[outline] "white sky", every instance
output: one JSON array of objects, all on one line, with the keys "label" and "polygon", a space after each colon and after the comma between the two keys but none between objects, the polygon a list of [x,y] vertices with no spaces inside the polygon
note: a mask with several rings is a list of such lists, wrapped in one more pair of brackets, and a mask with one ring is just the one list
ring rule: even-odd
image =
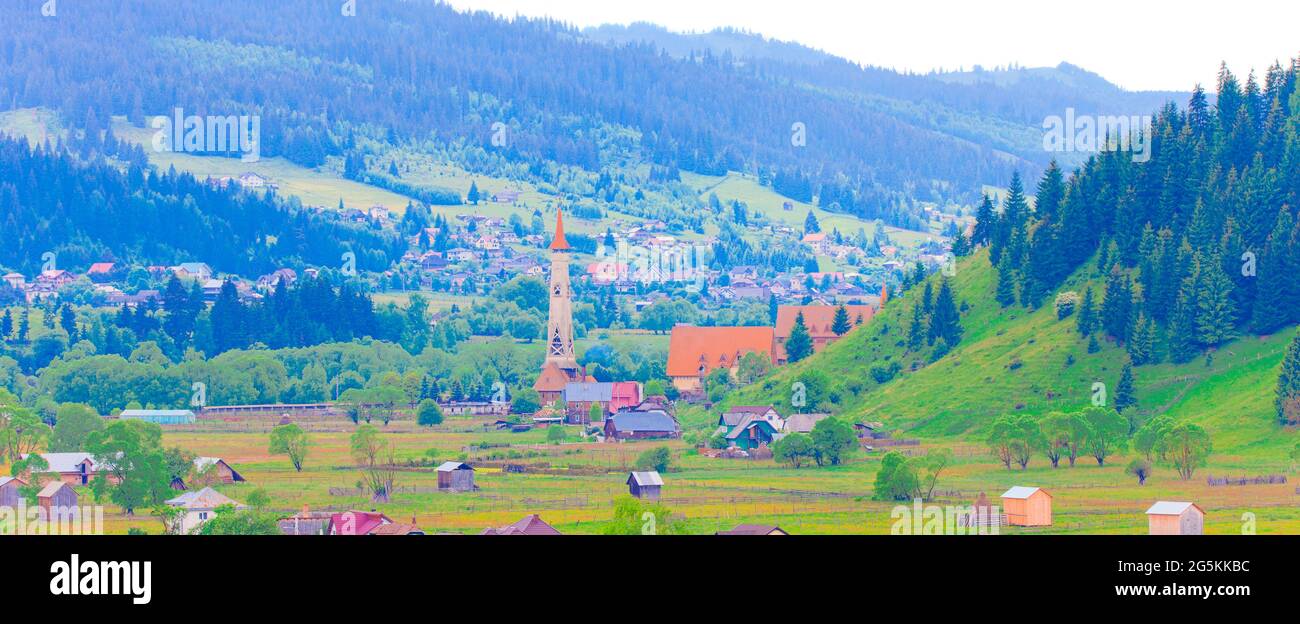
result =
[{"label": "white sky", "polygon": [[504,15],[547,16],[582,27],[607,23],[654,22],[675,31],[706,31],[723,25],[748,30],[776,39],[794,41],[861,63],[917,72],[1014,64],[1030,67],[1053,66],[1064,60],[1097,73],[1127,89],[1189,90],[1197,81],[1211,89],[1221,60],[1243,78],[1253,67],[1260,76],[1275,59],[1284,63],[1300,53],[1300,2],[1293,0],[1100,0],[1067,3],[1050,0],[576,0],[448,0],[456,9],[481,9]]}]

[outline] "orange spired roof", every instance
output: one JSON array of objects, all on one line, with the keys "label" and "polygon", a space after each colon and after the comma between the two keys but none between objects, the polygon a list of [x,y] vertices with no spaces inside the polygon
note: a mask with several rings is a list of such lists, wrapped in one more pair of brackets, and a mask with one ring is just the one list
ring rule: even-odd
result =
[{"label": "orange spired roof", "polygon": [[549,248],[554,251],[563,251],[571,249],[571,248],[565,237],[564,233],[562,217],[562,210],[557,211],[557,221],[554,238]]},{"label": "orange spired roof", "polygon": [[678,326],[673,328],[670,340],[669,354],[666,372],[669,377],[691,377],[707,374],[720,367],[731,368],[744,353],[761,352],[772,358],[774,350],[774,332],[772,327],[712,327]]}]

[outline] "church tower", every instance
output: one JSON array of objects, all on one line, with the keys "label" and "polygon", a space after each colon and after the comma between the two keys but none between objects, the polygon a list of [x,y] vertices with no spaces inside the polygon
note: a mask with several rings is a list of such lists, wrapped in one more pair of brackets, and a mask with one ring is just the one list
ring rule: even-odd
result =
[{"label": "church tower", "polygon": [[555,236],[550,246],[551,254],[551,264],[549,288],[549,313],[547,333],[547,350],[546,363],[555,363],[561,368],[577,368],[576,356],[574,351],[572,313],[569,268],[571,248],[567,242],[563,231],[562,212],[558,212]]},{"label": "church tower", "polygon": [[572,305],[569,270],[571,248],[564,236],[562,212],[557,214],[555,236],[550,246],[551,254],[551,265],[549,283],[549,312],[546,337],[546,354],[541,371],[533,387],[539,393],[543,406],[562,400],[565,385],[571,382],[588,381],[585,372],[577,363],[573,335]]}]

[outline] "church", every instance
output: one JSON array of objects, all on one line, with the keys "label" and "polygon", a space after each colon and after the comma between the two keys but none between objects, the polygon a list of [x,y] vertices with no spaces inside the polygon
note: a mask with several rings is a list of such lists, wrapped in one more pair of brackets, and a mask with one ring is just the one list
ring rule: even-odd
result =
[{"label": "church", "polygon": [[549,248],[551,252],[551,263],[549,283],[549,313],[546,337],[546,356],[539,375],[533,387],[539,393],[541,402],[545,407],[563,399],[565,385],[572,382],[596,381],[586,375],[585,369],[578,364],[574,347],[572,309],[569,269],[571,249],[564,236],[562,211],[557,214],[557,220],[554,238]]}]

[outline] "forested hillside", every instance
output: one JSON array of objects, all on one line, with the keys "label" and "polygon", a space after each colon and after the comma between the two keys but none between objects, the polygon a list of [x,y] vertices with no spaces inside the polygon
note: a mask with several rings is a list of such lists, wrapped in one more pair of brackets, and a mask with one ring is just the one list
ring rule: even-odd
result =
[{"label": "forested hillside", "polygon": [[[1152,159],[1140,163],[1122,149],[1100,155],[1069,176],[1053,166],[1039,182],[1033,208],[1017,179],[1000,207],[986,199],[971,241],[958,241],[957,252],[965,255],[951,276],[918,274],[907,291],[866,327],[756,385],[735,390],[726,402],[751,405],[767,400],[793,408],[792,399],[807,400],[803,411],[831,411],[852,419],[884,421],[889,427],[929,436],[980,435],[999,415],[1078,409],[1093,402],[1099,381],[1134,430],[1158,415],[1201,424],[1228,448],[1279,448],[1293,439],[1282,428],[1297,422],[1296,403],[1279,396],[1279,369],[1300,318],[1300,230],[1294,212],[1300,198],[1300,105],[1294,64],[1289,68],[1275,67],[1260,81],[1221,72],[1216,106],[1198,89],[1185,108],[1167,107],[1158,114]],[[961,330],[953,331],[948,318],[956,310]]]},{"label": "forested hillside", "polygon": [[[78,127],[99,127],[109,115],[123,115],[142,126],[148,117],[183,108],[187,114],[261,114],[262,152],[315,168],[328,158],[354,156],[358,133],[371,133],[391,145],[428,141],[458,153],[467,164],[481,167],[497,158],[526,165],[541,178],[557,174],[544,166],[550,161],[595,171],[630,160],[701,173],[751,172],[793,199],[832,197],[840,210],[869,216],[902,193],[921,199],[977,199],[970,190],[985,182],[1006,183],[1013,171],[1038,171],[1046,162],[1024,140],[1046,111],[1059,115],[1063,97],[1021,98],[1045,85],[1009,91],[995,84],[954,84],[860,67],[834,58],[814,67],[774,61],[737,62],[732,56],[707,53],[681,58],[663,53],[651,44],[604,45],[565,25],[543,20],[504,20],[485,14],[465,14],[433,2],[373,2],[347,18],[333,0],[228,1],[215,11],[206,3],[187,0],[110,1],[82,11],[71,1],[58,19],[43,19],[35,5],[28,11],[8,10],[0,26],[0,103],[12,107],[52,107]],[[805,124],[807,144],[793,145],[794,124]],[[493,143],[495,123],[506,124],[505,140]]]},{"label": "forested hillside", "polygon": [[83,270],[92,262],[111,261],[159,265],[202,260],[220,271],[257,276],[284,266],[339,266],[344,252],[354,252],[360,269],[383,270],[406,249],[399,236],[344,223],[333,215],[311,212],[278,197],[217,188],[185,173],[155,171],[136,162],[121,166],[105,161],[101,155],[119,152],[110,132],[104,145],[81,146],[82,157],[73,156],[68,145],[29,146],[26,141],[0,137],[0,264],[31,274],[44,268],[44,253],[54,253],[58,269]]}]

